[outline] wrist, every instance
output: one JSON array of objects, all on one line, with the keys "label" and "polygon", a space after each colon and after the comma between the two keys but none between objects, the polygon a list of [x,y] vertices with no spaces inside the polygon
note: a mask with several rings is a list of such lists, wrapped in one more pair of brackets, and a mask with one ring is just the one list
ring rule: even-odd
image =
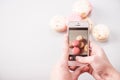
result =
[{"label": "wrist", "polygon": [[106,71],[103,75],[103,79],[106,80],[120,80],[120,74],[115,68],[111,67],[107,69],[106,70]]}]

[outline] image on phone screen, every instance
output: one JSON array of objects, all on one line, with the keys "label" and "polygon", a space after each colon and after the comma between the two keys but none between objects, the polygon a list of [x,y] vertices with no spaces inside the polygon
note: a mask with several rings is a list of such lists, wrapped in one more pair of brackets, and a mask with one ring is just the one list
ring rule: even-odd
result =
[{"label": "image on phone screen", "polygon": [[[86,24],[88,23],[85,23],[81,25],[73,24],[70,28],[69,26],[69,35],[68,33],[69,37],[69,61],[75,61],[75,57],[77,56],[81,56],[84,57],[89,55],[88,46],[89,45],[88,40],[89,36],[88,38],[88,26]],[[81,26],[85,24],[87,26]],[[79,22],[79,24],[83,23],[81,22]]]}]

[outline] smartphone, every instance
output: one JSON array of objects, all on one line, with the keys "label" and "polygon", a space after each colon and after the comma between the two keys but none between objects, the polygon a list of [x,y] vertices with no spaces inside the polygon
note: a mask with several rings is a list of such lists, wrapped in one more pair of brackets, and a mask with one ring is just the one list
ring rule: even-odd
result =
[{"label": "smartphone", "polygon": [[86,21],[72,21],[68,23],[68,36],[69,50],[69,59],[67,60],[72,61],[77,61],[75,60],[76,56],[80,56],[84,57],[89,56],[89,49],[88,51],[89,47],[89,23]]}]

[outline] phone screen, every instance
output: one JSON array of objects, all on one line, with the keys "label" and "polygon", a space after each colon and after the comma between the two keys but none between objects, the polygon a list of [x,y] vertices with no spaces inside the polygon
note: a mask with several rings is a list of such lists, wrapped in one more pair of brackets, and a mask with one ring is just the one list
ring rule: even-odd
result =
[{"label": "phone screen", "polygon": [[84,57],[89,55],[88,45],[89,46],[88,40],[89,38],[88,33],[89,35],[88,30],[88,23],[84,22],[76,22],[78,23],[75,22],[73,23],[71,23],[73,24],[69,26],[69,39],[68,37],[69,41],[69,61],[75,61],[75,57],[77,56],[81,56]]}]

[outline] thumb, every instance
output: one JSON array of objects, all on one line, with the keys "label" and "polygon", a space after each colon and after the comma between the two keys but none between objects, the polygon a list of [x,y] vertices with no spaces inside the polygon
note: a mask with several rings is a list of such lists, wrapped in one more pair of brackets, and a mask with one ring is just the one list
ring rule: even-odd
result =
[{"label": "thumb", "polygon": [[93,62],[94,56],[83,57],[77,56],[76,57],[76,61],[81,62],[79,63],[87,64],[85,63],[90,64],[91,64],[92,60]]}]

